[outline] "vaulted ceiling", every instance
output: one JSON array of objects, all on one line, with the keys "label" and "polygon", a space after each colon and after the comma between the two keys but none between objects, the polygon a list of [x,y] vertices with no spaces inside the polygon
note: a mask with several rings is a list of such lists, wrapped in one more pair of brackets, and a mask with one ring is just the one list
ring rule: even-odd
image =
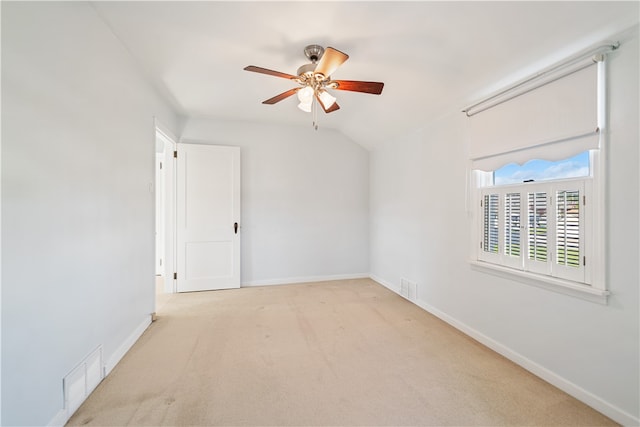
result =
[{"label": "vaulted ceiling", "polygon": [[260,102],[297,85],[285,79],[243,71],[246,65],[255,65],[292,74],[307,61],[302,50],[309,44],[331,46],[349,54],[350,58],[333,75],[335,79],[381,81],[386,84],[380,96],[334,90],[342,109],[319,117],[320,128],[335,129],[369,149],[424,126],[444,113],[461,110],[465,105],[515,79],[612,36],[638,22],[638,2],[456,2],[218,2],[123,2],[92,2],[100,15],[131,53],[145,74],[181,115],[309,127],[312,132],[310,114],[298,110],[295,96],[274,105],[264,105]]}]

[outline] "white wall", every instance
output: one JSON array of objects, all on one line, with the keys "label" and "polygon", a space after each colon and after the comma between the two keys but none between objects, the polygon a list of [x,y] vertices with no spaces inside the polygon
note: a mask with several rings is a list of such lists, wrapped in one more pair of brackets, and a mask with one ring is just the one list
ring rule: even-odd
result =
[{"label": "white wall", "polygon": [[112,365],[129,337],[149,320],[154,301],[154,197],[149,188],[154,179],[155,116],[174,129],[176,118],[146,82],[123,47],[88,3],[2,2],[2,410],[2,425],[44,425],[58,418],[62,407],[62,378],[96,346],[103,345],[105,362]]},{"label": "white wall", "polygon": [[367,275],[369,270],[368,257],[368,208],[368,152],[339,133],[326,129],[316,131],[309,127],[278,126],[203,119],[192,119],[187,122],[182,135],[183,141],[240,146],[242,174],[241,181],[241,260],[241,280],[243,285],[281,283],[309,280]]},{"label": "white wall", "polygon": [[398,288],[401,277],[417,282],[419,304],[569,391],[620,422],[637,425],[640,413],[639,378],[639,246],[639,133],[638,36],[636,28],[629,40],[622,40],[623,46],[611,55],[609,68],[611,145],[609,161],[607,218],[607,282],[612,295],[605,306],[472,270],[468,265],[471,217],[466,211],[467,125],[464,113],[453,112],[437,123],[371,153],[371,257],[371,270],[374,277],[392,288]]}]

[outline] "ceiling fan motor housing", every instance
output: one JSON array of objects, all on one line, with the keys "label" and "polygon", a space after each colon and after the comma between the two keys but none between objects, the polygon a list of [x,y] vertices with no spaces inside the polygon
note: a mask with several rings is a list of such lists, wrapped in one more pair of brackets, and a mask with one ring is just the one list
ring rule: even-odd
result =
[{"label": "ceiling fan motor housing", "polygon": [[308,64],[303,65],[297,69],[297,74],[299,76],[305,75],[309,74],[308,75],[314,74],[313,73],[317,65],[316,63],[310,63]]}]

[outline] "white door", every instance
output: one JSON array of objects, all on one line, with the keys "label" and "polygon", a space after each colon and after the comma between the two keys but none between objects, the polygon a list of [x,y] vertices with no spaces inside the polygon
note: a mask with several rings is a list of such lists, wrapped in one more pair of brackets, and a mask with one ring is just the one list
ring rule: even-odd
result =
[{"label": "white door", "polygon": [[182,292],[240,288],[240,237],[239,232],[240,210],[240,148],[220,146],[192,144],[177,144],[177,291]]}]

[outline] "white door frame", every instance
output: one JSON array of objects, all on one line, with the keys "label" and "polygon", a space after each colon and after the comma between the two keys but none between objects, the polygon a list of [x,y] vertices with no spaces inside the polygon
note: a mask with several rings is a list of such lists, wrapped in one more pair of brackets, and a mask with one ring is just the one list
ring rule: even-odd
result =
[{"label": "white door frame", "polygon": [[164,213],[164,252],[163,265],[164,289],[165,293],[176,293],[174,274],[176,266],[176,252],[175,248],[176,242],[175,220],[176,214],[175,191],[176,180],[175,171],[175,163],[174,153],[176,149],[177,138],[164,126],[156,118],[156,138],[162,141],[164,149],[164,160],[162,172],[164,179]]}]

